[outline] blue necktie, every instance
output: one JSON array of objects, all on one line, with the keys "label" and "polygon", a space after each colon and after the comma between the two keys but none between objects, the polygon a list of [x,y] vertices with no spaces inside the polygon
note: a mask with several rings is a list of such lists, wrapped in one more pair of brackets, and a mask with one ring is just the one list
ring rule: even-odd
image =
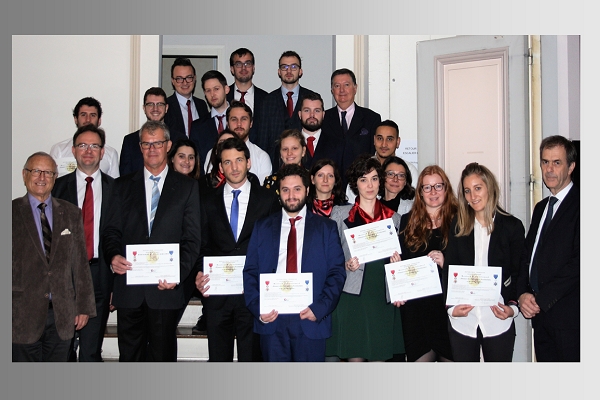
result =
[{"label": "blue necktie", "polygon": [[237,243],[237,233],[238,221],[239,207],[238,196],[241,192],[241,190],[232,190],[233,198],[231,206],[231,212],[230,223],[234,238],[234,239]]},{"label": "blue necktie", "polygon": [[554,205],[558,200],[556,197],[552,196],[549,199],[548,208],[545,219],[542,226],[542,230],[541,230],[531,268],[530,277],[530,285],[534,292],[539,293],[538,278],[537,266],[536,259],[538,254],[538,250],[540,249],[544,235],[552,219],[553,215],[553,209]]},{"label": "blue necktie", "polygon": [[345,134],[348,132],[348,128],[346,118],[347,111],[342,111],[341,114],[341,121],[343,133]]},{"label": "blue necktie", "polygon": [[150,232],[152,231],[152,227],[155,216],[158,203],[159,202],[160,194],[158,187],[158,183],[161,177],[150,176],[150,179],[154,181],[154,184],[152,188],[151,210],[150,215]]}]

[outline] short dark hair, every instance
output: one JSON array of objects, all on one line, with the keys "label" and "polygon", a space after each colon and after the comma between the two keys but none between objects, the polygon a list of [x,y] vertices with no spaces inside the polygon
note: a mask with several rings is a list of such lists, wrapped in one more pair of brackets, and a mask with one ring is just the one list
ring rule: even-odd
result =
[{"label": "short dark hair", "polygon": [[99,101],[92,97],[85,97],[78,101],[78,102],[73,110],[73,116],[76,118],[78,115],[80,108],[84,105],[89,107],[93,107],[97,108],[98,118],[101,118],[102,114],[102,110],[101,105]]},{"label": "short dark hair", "polygon": [[369,154],[362,154],[355,159],[346,172],[347,180],[350,188],[354,194],[358,196],[357,182],[359,178],[369,173],[375,169],[379,178],[380,186],[383,184],[385,177],[379,161]]},{"label": "short dark hair", "polygon": [[248,160],[250,159],[250,153],[248,148],[245,142],[238,137],[236,135],[235,137],[226,139],[217,146],[217,160],[221,163],[221,155],[224,150],[229,150],[233,149],[244,153],[245,158]]},{"label": "short dark hair", "polygon": [[303,185],[308,189],[310,185],[310,179],[308,171],[303,166],[295,164],[286,164],[279,169],[277,173],[277,178],[281,184],[282,180],[287,177],[296,175],[301,177]]},{"label": "short dark hair", "polygon": [[320,101],[322,106],[323,112],[324,110],[324,103],[322,98],[320,94],[318,93],[313,92],[307,94],[302,97],[300,103],[301,107],[303,106],[303,102],[306,100],[313,101]]},{"label": "short dark hair", "polygon": [[375,132],[376,132],[379,127],[384,126],[390,127],[394,129],[395,130],[398,137],[399,137],[399,128],[397,124],[393,121],[388,119],[381,122],[377,125]]},{"label": "short dark hair", "polygon": [[249,49],[245,48],[242,47],[232,52],[229,60],[230,66],[234,66],[234,62],[233,61],[234,55],[238,55],[236,56],[241,57],[246,54],[250,54],[251,55],[253,64],[255,63],[255,58],[253,53]]},{"label": "short dark hair", "polygon": [[302,61],[298,53],[294,51],[290,50],[283,52],[279,59],[278,64],[279,66],[281,63],[281,59],[285,57],[296,57],[298,60],[299,67],[302,68]]},{"label": "short dark hair", "polygon": [[357,83],[355,74],[350,70],[346,68],[341,68],[343,69],[338,69],[336,70],[332,73],[330,81],[331,81],[331,86],[333,86],[333,81],[334,77],[340,75],[344,75],[346,74],[350,76],[355,86]]},{"label": "short dark hair", "polygon": [[230,104],[230,105],[226,111],[226,120],[229,120],[230,110],[234,108],[241,108],[249,114],[250,119],[251,121],[253,117],[252,110],[247,104],[240,102],[242,101],[233,100]]},{"label": "short dark hair", "polygon": [[542,155],[543,150],[552,148],[557,146],[561,146],[565,149],[566,153],[567,162],[569,166],[576,161],[577,157],[577,151],[575,146],[572,141],[560,135],[554,135],[543,139],[540,145],[540,160]]},{"label": "short dark hair", "polygon": [[101,143],[101,147],[105,147],[105,131],[101,128],[95,126],[95,125],[91,124],[87,124],[77,129],[77,130],[73,136],[73,146],[77,145],[76,144],[76,139],[82,134],[86,132],[91,132],[95,133],[100,137]]},{"label": "short dark hair", "polygon": [[167,100],[167,96],[165,92],[162,88],[158,87],[150,87],[145,93],[143,98],[143,102],[145,105],[147,97],[150,95],[158,96],[162,96],[164,99],[165,104]]},{"label": "short dark hair", "polygon": [[212,79],[218,79],[221,84],[223,87],[227,86],[227,81],[224,75],[220,72],[216,70],[208,70],[201,78],[202,87],[204,90],[204,84],[207,80]]},{"label": "short dark hair", "polygon": [[[406,183],[403,189],[398,193],[399,199],[407,200],[414,199],[415,193],[415,189],[412,185],[412,175],[409,168],[407,163],[402,158],[392,155],[386,159],[382,165],[382,170],[385,176],[386,167],[390,164],[396,164],[404,166],[406,177]],[[385,186],[380,184],[380,194],[383,195],[385,194]]]},{"label": "short dark hair", "polygon": [[171,67],[171,78],[174,78],[173,75],[174,68],[178,66],[188,66],[192,68],[194,76],[195,74],[196,76],[196,72],[195,68],[191,62],[189,58],[179,57],[177,58],[176,58]]}]

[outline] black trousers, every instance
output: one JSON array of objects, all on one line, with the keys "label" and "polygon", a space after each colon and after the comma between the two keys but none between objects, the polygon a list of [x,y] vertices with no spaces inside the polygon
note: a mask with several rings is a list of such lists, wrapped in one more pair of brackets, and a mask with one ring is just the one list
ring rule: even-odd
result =
[{"label": "black trousers", "polygon": [[485,362],[512,362],[516,331],[514,321],[513,321],[509,329],[505,332],[499,335],[490,337],[483,337],[482,333],[479,327],[477,329],[477,337],[473,338],[459,333],[453,329],[449,321],[449,335],[453,356],[455,362],[480,362],[480,348]]},{"label": "black trousers", "polygon": [[12,344],[12,362],[66,362],[69,356],[71,344],[71,339],[63,340],[59,337],[56,327],[53,308],[49,308],[47,314],[46,322],[44,331],[40,339],[34,343],[30,344]]},{"label": "black trousers", "polygon": [[543,362],[580,362],[580,331],[579,327],[572,329],[557,329],[541,325],[537,325],[533,330],[536,361]]}]

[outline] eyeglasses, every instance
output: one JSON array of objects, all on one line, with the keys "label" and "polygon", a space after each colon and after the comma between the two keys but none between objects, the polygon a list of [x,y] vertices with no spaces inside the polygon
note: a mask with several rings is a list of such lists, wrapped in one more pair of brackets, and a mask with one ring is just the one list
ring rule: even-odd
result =
[{"label": "eyeglasses", "polygon": [[186,82],[191,83],[194,79],[195,77],[192,75],[188,75],[190,76],[182,77],[178,76],[178,77],[173,78],[177,83],[181,83],[185,80]]},{"label": "eyeglasses", "polygon": [[295,71],[299,69],[300,67],[299,65],[295,64],[288,65],[284,64],[281,64],[279,67],[281,71],[288,71],[288,69],[292,69],[290,70]]},{"label": "eyeglasses", "polygon": [[392,180],[395,178],[399,180],[400,181],[405,181],[406,179],[406,174],[404,173],[396,173],[392,171],[388,171],[387,173],[386,171],[386,177]]},{"label": "eyeglasses", "polygon": [[436,183],[438,184],[430,185],[422,185],[422,187],[421,188],[424,193],[428,193],[432,191],[433,188],[436,192],[444,191],[445,185],[444,183]]},{"label": "eyeglasses", "polygon": [[140,144],[141,148],[146,150],[151,148],[152,147],[159,149],[163,147],[166,142],[168,142],[168,140],[162,140],[164,141],[146,142],[140,142]]},{"label": "eyeglasses", "polygon": [[29,169],[25,168],[23,169],[29,172],[30,172],[33,177],[38,177],[42,174],[49,178],[53,178],[57,173],[53,171],[44,170],[34,169]]},{"label": "eyeglasses", "polygon": [[77,148],[81,150],[86,151],[89,149],[93,150],[91,151],[96,151],[102,148],[102,146],[98,144],[91,144],[81,143],[77,145],[74,146]]},{"label": "eyeglasses", "polygon": [[248,68],[253,66],[254,65],[254,61],[249,60],[244,62],[243,63],[239,61],[235,62],[233,65],[235,68],[240,69],[243,67],[244,67]]},{"label": "eyeglasses", "polygon": [[160,108],[165,108],[166,104],[162,102],[155,103],[149,102],[148,102],[144,104],[144,106],[151,109],[156,107],[157,108],[162,109]]}]

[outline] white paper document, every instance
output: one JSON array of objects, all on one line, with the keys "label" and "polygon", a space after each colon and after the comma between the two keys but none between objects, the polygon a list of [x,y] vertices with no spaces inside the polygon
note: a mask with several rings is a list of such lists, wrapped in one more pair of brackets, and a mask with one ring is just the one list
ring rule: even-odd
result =
[{"label": "white paper document", "polygon": [[462,266],[450,265],[448,272],[448,290],[446,302],[447,305],[457,305],[462,304],[476,306],[488,306],[497,305],[500,298],[500,291],[502,284],[502,267],[478,266]]},{"label": "white paper document", "polygon": [[232,295],[243,294],[243,270],[246,256],[213,256],[204,258],[204,274],[209,274],[210,281],[208,282],[209,289],[204,293],[208,295]]},{"label": "white paper document", "polygon": [[266,314],[274,310],[281,314],[298,314],[309,305],[313,303],[313,290],[312,273],[269,273],[260,275],[259,283],[260,287],[260,295],[259,299],[260,303],[260,314]]},{"label": "white paper document", "polygon": [[167,283],[180,283],[180,274],[179,243],[172,243],[170,244],[132,244],[126,246],[126,259],[132,263],[132,269],[126,272],[127,285],[148,284],[154,284],[158,285],[159,280],[166,280]]},{"label": "white paper document", "polygon": [[357,257],[360,264],[372,261],[391,257],[396,250],[401,255],[401,248],[392,218],[383,220],[344,230],[345,237],[352,257]]},{"label": "white paper document", "polygon": [[60,176],[62,176],[72,172],[77,168],[77,163],[74,157],[66,157],[64,158],[59,158],[55,160],[57,164],[58,171]]},{"label": "white paper document", "polygon": [[408,300],[438,294],[442,292],[437,264],[428,256],[424,256],[416,258],[385,265],[386,282],[387,282],[391,302]]}]

